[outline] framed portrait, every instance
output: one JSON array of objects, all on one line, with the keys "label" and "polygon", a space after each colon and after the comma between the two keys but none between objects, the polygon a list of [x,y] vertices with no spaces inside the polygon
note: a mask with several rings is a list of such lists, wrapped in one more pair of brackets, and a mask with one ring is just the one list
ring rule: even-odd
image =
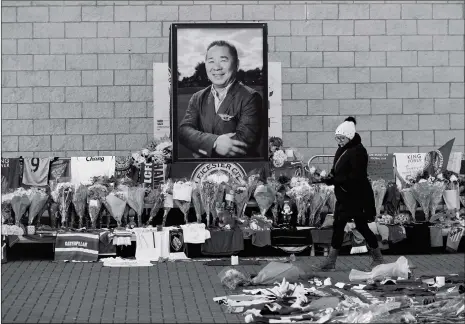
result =
[{"label": "framed portrait", "polygon": [[197,162],[201,163],[219,161],[237,162],[254,161],[268,161],[268,112],[269,104],[268,95],[267,25],[263,23],[211,23],[206,24],[172,24],[170,32],[171,109],[171,131],[173,143],[173,162]]}]

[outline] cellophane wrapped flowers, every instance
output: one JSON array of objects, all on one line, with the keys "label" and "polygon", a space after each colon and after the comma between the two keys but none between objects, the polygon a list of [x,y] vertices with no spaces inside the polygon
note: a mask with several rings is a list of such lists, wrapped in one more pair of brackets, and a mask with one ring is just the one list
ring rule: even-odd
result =
[{"label": "cellophane wrapped flowers", "polygon": [[421,180],[417,183],[412,186],[412,192],[415,198],[420,205],[424,212],[425,216],[425,221],[428,221],[430,217],[430,207],[432,194],[434,190],[433,184],[426,180],[423,181]]},{"label": "cellophane wrapped flowers", "polygon": [[214,173],[210,175],[211,179],[215,184],[215,191],[213,207],[212,211],[214,211],[214,213],[215,219],[219,217],[218,212],[217,214],[217,207],[219,207],[218,209],[222,209],[224,206],[223,207],[226,185],[227,185],[229,181],[229,177],[223,172],[219,171]]},{"label": "cellophane wrapped flowers", "polygon": [[151,223],[156,216],[158,212],[163,205],[163,195],[161,186],[158,186],[153,189],[151,189],[149,193],[150,199],[150,203],[154,204],[153,205],[150,212],[149,218],[146,224],[147,225],[151,224]]},{"label": "cellophane wrapped flowers", "polygon": [[103,202],[107,210],[114,219],[116,220],[118,227],[122,227],[122,219],[126,206],[126,202],[123,200],[119,198],[112,192],[107,196]]},{"label": "cellophane wrapped flowers", "polygon": [[257,172],[251,172],[250,176],[249,174],[247,181],[248,185],[249,201],[257,187],[260,183],[261,182],[260,177],[260,175],[257,170]]},{"label": "cellophane wrapped flowers", "polygon": [[32,225],[34,218],[41,212],[48,201],[49,197],[44,190],[35,188],[31,188],[31,203],[29,209],[28,225]]},{"label": "cellophane wrapped flowers", "polygon": [[327,185],[322,184],[318,185],[312,185],[315,192],[309,204],[309,225],[315,227],[319,226],[321,222],[320,217],[320,213],[322,209],[326,204],[332,192]]},{"label": "cellophane wrapped flowers", "polygon": [[128,190],[127,200],[127,204],[136,212],[138,222],[138,227],[141,227],[142,223],[142,216],[144,208],[144,206],[145,188],[139,187],[129,187]]},{"label": "cellophane wrapped flowers", "polygon": [[209,176],[203,179],[202,178],[200,185],[200,189],[201,201],[206,213],[206,219],[207,227],[211,226],[210,225],[210,216],[214,207],[215,207],[214,203],[215,191],[215,187],[216,185],[213,179]]},{"label": "cellophane wrapped flowers", "polygon": [[193,183],[192,198],[192,202],[194,206],[194,211],[195,209],[197,223],[201,223],[202,219],[202,215],[205,211],[205,210],[202,203],[201,193],[201,189],[199,184],[195,183]]},{"label": "cellophane wrapped flowers", "polygon": [[256,201],[258,205],[262,216],[265,216],[266,213],[271,206],[272,206],[276,199],[276,192],[272,185],[266,184],[260,184],[262,185],[258,185],[254,193],[254,196]]},{"label": "cellophane wrapped flowers", "polygon": [[164,213],[162,222],[162,226],[165,227],[166,222],[168,214],[173,207],[174,207],[173,198],[173,181],[169,178],[162,186],[163,205]]},{"label": "cellophane wrapped flowers", "polygon": [[384,199],[387,189],[386,182],[383,178],[378,180],[373,180],[372,183],[372,187],[374,194],[375,206],[377,215],[378,217],[381,213],[381,207],[383,204]]},{"label": "cellophane wrapped flowers", "polygon": [[287,154],[282,150],[279,150],[275,151],[272,157],[272,162],[274,167],[278,168],[282,167],[287,160]]},{"label": "cellophane wrapped flowers", "polygon": [[444,191],[445,191],[446,185],[443,181],[437,181],[429,185],[431,185],[431,190],[430,211],[430,216],[432,217],[435,215],[438,208],[440,202],[441,202]]},{"label": "cellophane wrapped flowers", "polygon": [[87,203],[88,205],[88,211],[91,221],[92,228],[96,228],[97,224],[98,217],[102,206],[102,202],[108,194],[108,188],[98,183],[88,187]]},{"label": "cellophane wrapped flowers", "polygon": [[388,215],[396,216],[399,212],[399,206],[401,194],[397,186],[397,185],[394,181],[390,181],[389,183],[388,181],[387,188],[385,198],[384,207],[385,213],[390,214]]},{"label": "cellophane wrapped flowers", "polygon": [[237,286],[245,286],[251,283],[251,279],[247,277],[242,273],[235,269],[231,268],[227,268],[222,271],[218,274],[221,283],[228,288],[232,290],[236,289]]},{"label": "cellophane wrapped flowers", "polygon": [[1,206],[2,220],[2,224],[6,223],[12,220],[12,208],[11,201],[14,196],[13,192],[8,194],[2,194],[1,199]]},{"label": "cellophane wrapped flowers", "polygon": [[67,214],[72,201],[75,187],[73,183],[67,182],[61,182],[63,183],[58,183],[52,195],[56,195],[58,204],[59,211],[61,218],[61,226],[64,227],[67,225]]},{"label": "cellophane wrapped flowers", "polygon": [[191,204],[193,187],[193,182],[185,180],[175,181],[173,188],[173,194],[174,204],[180,209],[184,216],[185,224],[189,223],[188,222],[188,215]]},{"label": "cellophane wrapped flowers", "polygon": [[29,192],[23,188],[19,188],[15,190],[13,194],[13,198],[11,199],[11,203],[12,209],[15,215],[15,225],[19,226],[20,225],[20,221],[22,217],[25,213],[31,202],[29,196],[30,196],[30,192]]},{"label": "cellophane wrapped flowers", "polygon": [[247,204],[249,200],[248,184],[245,180],[241,180],[239,183],[235,183],[233,186],[234,194],[234,200],[236,204],[236,215],[239,220],[242,216],[245,210]]},{"label": "cellophane wrapped flowers", "polygon": [[83,223],[87,206],[87,202],[88,188],[87,186],[81,184],[81,185],[76,186],[75,191],[73,198],[73,204],[75,208],[77,214],[79,218],[79,228],[83,228]]},{"label": "cellophane wrapped flowers", "polygon": [[413,190],[411,186],[410,188],[406,188],[401,190],[400,192],[404,202],[407,208],[411,214],[413,220],[415,221],[416,219],[416,215],[417,201],[413,192]]},{"label": "cellophane wrapped flowers", "polygon": [[292,189],[287,192],[288,196],[295,201],[298,210],[297,221],[298,225],[305,225],[305,216],[309,201],[311,200],[314,194],[314,188],[311,187],[307,181],[300,181],[298,185],[293,186]]}]

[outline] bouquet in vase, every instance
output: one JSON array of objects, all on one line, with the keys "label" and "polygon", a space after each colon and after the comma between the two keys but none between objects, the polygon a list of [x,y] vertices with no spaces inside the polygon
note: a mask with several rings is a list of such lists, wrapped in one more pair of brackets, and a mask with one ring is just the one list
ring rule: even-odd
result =
[{"label": "bouquet in vase", "polygon": [[378,180],[373,180],[372,183],[372,187],[374,195],[375,205],[377,215],[378,217],[381,213],[381,207],[383,204],[384,199],[387,189],[386,185],[386,181],[384,179],[380,179]]},{"label": "bouquet in vase", "polygon": [[32,193],[31,198],[31,203],[29,209],[28,225],[32,225],[34,218],[39,215],[39,214],[44,208],[48,201],[49,197],[43,190],[33,188],[32,190],[31,188]]},{"label": "bouquet in vase", "polygon": [[63,183],[58,183],[54,191],[55,191],[54,195],[56,195],[58,204],[58,208],[61,218],[61,226],[66,228],[67,224],[67,214],[73,198],[74,191],[75,185],[69,182],[61,182]]},{"label": "bouquet in vase", "polygon": [[180,209],[184,216],[185,225],[188,223],[188,214],[190,209],[192,197],[193,186],[192,182],[186,180],[182,180],[174,183],[173,190],[173,194],[174,204]]},{"label": "bouquet in vase", "polygon": [[202,214],[205,213],[202,202],[200,185],[196,183],[193,183],[192,196],[192,201],[196,215],[197,223],[201,223],[202,219]]},{"label": "bouquet in vase", "polygon": [[233,185],[234,195],[234,200],[236,204],[237,208],[236,209],[236,216],[239,220],[241,218],[244,212],[246,207],[249,200],[249,196],[248,185],[246,181],[242,180],[242,181]]},{"label": "bouquet in vase", "polygon": [[173,207],[174,207],[173,198],[173,182],[170,178],[162,186],[163,205],[164,213],[163,215],[162,226],[165,227],[168,214]]},{"label": "bouquet in vase", "polygon": [[305,215],[309,202],[312,198],[314,194],[314,189],[306,182],[302,181],[298,183],[300,184],[293,187],[287,193],[288,196],[295,201],[297,208],[298,212],[297,219],[297,223],[300,225],[304,225]]},{"label": "bouquet in vase", "polygon": [[88,212],[90,217],[92,228],[96,229],[98,217],[102,206],[102,202],[106,199],[105,198],[108,194],[108,189],[104,186],[100,184],[94,184],[88,188],[87,200],[88,208]]},{"label": "bouquet in vase", "polygon": [[75,208],[77,214],[79,218],[79,228],[82,228],[85,215],[85,213],[87,205],[87,200],[88,190],[87,186],[80,184],[82,185],[76,186],[75,192],[73,198],[73,204]]},{"label": "bouquet in vase", "polygon": [[412,186],[412,192],[415,198],[420,205],[424,212],[425,216],[425,221],[429,221],[430,215],[430,207],[432,194],[434,190],[433,184],[428,181],[423,179],[416,183]]},{"label": "bouquet in vase", "polygon": [[15,225],[18,226],[20,225],[20,221],[24,214],[25,214],[31,203],[29,196],[30,196],[30,193],[26,190],[22,188],[17,188],[19,189],[16,189],[11,200],[11,203],[12,209],[15,215]]},{"label": "bouquet in vase", "polygon": [[107,210],[114,219],[116,220],[118,227],[122,227],[122,218],[125,211],[126,205],[126,201],[123,200],[119,198],[112,191],[103,201],[103,202]]},{"label": "bouquet in vase", "polygon": [[411,214],[413,220],[416,221],[416,215],[417,201],[413,192],[413,190],[411,186],[410,188],[406,188],[401,190],[400,192],[404,202],[407,208]]},{"label": "bouquet in vase", "polygon": [[201,180],[200,187],[200,193],[201,201],[206,213],[206,219],[207,227],[211,226],[210,225],[210,216],[212,211],[215,206],[214,197],[215,197],[216,187],[215,189],[216,184],[213,179],[209,176]]},{"label": "bouquet in vase", "polygon": [[272,185],[268,184],[260,184],[262,185],[258,185],[254,193],[254,196],[256,201],[258,205],[262,216],[265,217],[265,215],[269,208],[272,206],[276,199],[276,192]]},{"label": "bouquet in vase", "polygon": [[141,227],[142,223],[141,221],[142,219],[142,215],[144,210],[144,206],[145,188],[139,187],[129,187],[128,189],[127,204],[135,211],[137,218],[138,222],[138,227]]},{"label": "bouquet in vase", "polygon": [[147,225],[151,224],[151,223],[156,216],[158,212],[163,205],[163,196],[162,189],[159,185],[153,189],[150,190],[149,195],[150,203],[154,204],[153,205],[150,212],[149,218],[145,225]]}]

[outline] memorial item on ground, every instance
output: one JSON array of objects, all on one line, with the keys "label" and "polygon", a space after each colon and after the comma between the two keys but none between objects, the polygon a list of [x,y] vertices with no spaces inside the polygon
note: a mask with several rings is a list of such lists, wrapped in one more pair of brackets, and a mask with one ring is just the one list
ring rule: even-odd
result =
[{"label": "memorial item on ground", "polygon": [[84,185],[80,185],[76,186],[75,192],[73,198],[73,204],[76,212],[79,218],[79,228],[82,228],[84,224],[84,220],[85,214],[87,207],[87,203],[88,187]]},{"label": "memorial item on ground", "polygon": [[39,215],[39,213],[44,210],[43,209],[47,203],[49,199],[49,197],[43,189],[32,188],[31,191],[32,195],[31,193],[30,199],[31,201],[29,209],[28,222],[29,225],[32,225],[33,222],[35,217]]},{"label": "memorial item on ground", "polygon": [[161,186],[162,190],[163,202],[163,207],[164,213],[163,215],[162,226],[165,227],[168,214],[170,211],[174,206],[173,199],[173,182],[170,178]]},{"label": "memorial item on ground", "polygon": [[384,199],[387,189],[386,185],[386,181],[384,179],[381,179],[377,180],[373,180],[372,183],[372,187],[374,195],[375,203],[375,205],[377,216],[381,214],[381,207],[383,204]]},{"label": "memorial item on ground", "polygon": [[203,213],[205,213],[205,210],[202,203],[201,193],[201,189],[199,184],[195,183],[193,183],[192,198],[192,204],[194,205],[194,209],[196,214],[196,219],[197,223],[201,223]]},{"label": "memorial item on ground", "polygon": [[288,191],[287,194],[291,199],[293,199],[296,204],[298,212],[297,219],[297,224],[302,226],[309,222],[305,219],[308,206],[310,201],[315,193],[315,189],[309,185],[307,180],[297,179],[293,182],[291,179],[291,190]]},{"label": "memorial item on ground", "polygon": [[157,186],[149,191],[150,201],[152,201],[153,205],[151,209],[148,221],[147,220],[146,225],[150,225],[160,209],[161,207],[162,209],[164,199],[163,198],[162,188],[161,186]]},{"label": "memorial item on ground", "polygon": [[185,180],[179,180],[174,183],[173,190],[173,197],[175,206],[179,208],[183,214],[185,223],[186,225],[188,222],[188,213],[191,205],[193,186],[192,182]]},{"label": "memorial item on ground", "polygon": [[88,187],[87,203],[88,207],[88,211],[91,222],[91,226],[94,230],[97,226],[98,217],[100,213],[102,205],[102,202],[108,194],[108,188],[103,185],[98,183]]}]

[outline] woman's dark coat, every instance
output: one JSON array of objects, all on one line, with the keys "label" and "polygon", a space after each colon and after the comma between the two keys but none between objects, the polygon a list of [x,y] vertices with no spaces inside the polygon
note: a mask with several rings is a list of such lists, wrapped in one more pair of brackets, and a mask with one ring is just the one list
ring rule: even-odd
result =
[{"label": "woman's dark coat", "polygon": [[332,169],[327,184],[331,184],[335,186],[335,194],[337,200],[335,214],[335,219],[344,219],[348,220],[362,217],[369,222],[373,221],[376,215],[375,203],[373,190],[367,176],[368,153],[361,142],[361,138],[357,132],[353,139],[343,147],[339,147],[335,155]]}]

